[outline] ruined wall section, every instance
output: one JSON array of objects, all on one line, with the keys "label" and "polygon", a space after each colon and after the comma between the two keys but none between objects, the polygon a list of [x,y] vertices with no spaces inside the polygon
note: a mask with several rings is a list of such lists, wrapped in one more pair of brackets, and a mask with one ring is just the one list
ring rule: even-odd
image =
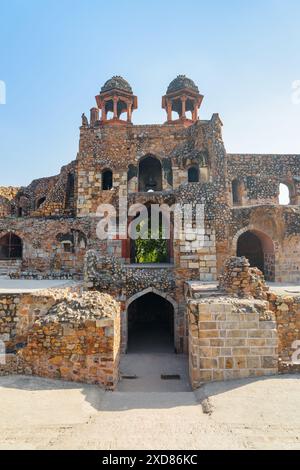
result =
[{"label": "ruined wall section", "polygon": [[[91,218],[76,219],[59,217],[55,218],[28,218],[9,218],[0,220],[0,238],[8,232],[12,232],[21,238],[22,242],[22,252],[21,269],[22,277],[32,278],[41,276],[47,278],[64,278],[67,274],[72,275],[81,275],[83,271],[84,258],[87,248],[99,248],[96,233],[96,227],[97,221]],[[9,267],[10,260],[2,261]],[[67,251],[64,242],[70,245]]]},{"label": "ruined wall section", "polygon": [[[256,231],[261,238],[268,237],[268,250],[264,250],[265,258],[265,265],[271,275],[271,279],[277,282],[299,282],[300,278],[299,265],[300,267],[300,207],[264,205],[263,206],[247,207],[240,207],[232,209],[231,218],[228,222],[229,231],[228,236],[228,251],[232,256],[236,256],[237,250],[238,237],[242,234],[249,230]],[[219,264],[220,268],[226,256],[218,253]]]},{"label": "ruined wall section", "polygon": [[14,187],[11,186],[7,187],[0,187],[0,218],[10,216],[14,211],[15,203],[14,205],[14,200],[17,194],[20,189],[19,187]]},{"label": "ruined wall section", "polygon": [[287,185],[290,190],[291,204],[300,204],[300,155],[287,155],[231,154],[227,154],[228,164],[228,186],[231,194],[231,182],[237,178],[242,185],[244,194],[243,201],[245,205],[262,204],[278,204],[279,190],[280,183]]},{"label": "ruined wall section", "polygon": [[300,296],[284,295],[275,295],[274,293],[270,293],[268,297],[270,304],[270,309],[274,312],[276,319],[278,331],[279,368],[280,372],[288,373],[293,372],[300,372]]},{"label": "ruined wall section", "polygon": [[[74,161],[69,164],[62,167],[59,175],[55,178],[47,192],[45,201],[40,207],[35,209],[31,215],[34,217],[47,217],[63,215],[66,216],[73,216],[76,214],[77,186],[77,178],[76,174],[77,170],[76,165],[76,161]],[[35,193],[35,199],[37,197]]]},{"label": "ruined wall section", "polygon": [[1,354],[0,375],[15,374],[37,375],[43,377],[56,378],[80,382],[98,384],[108,389],[114,389],[119,377],[120,337],[120,326],[119,305],[113,298],[108,295],[95,292],[83,293],[68,289],[52,289],[32,294],[0,294],[0,326]]},{"label": "ruined wall section", "polygon": [[[9,216],[22,217],[50,217],[62,215],[67,216],[74,216],[76,212],[76,202],[77,198],[76,183],[76,161],[62,167],[59,175],[37,179],[32,181],[27,187],[15,188],[8,187],[6,188],[0,188],[0,218]],[[72,188],[70,188],[70,174],[72,177]]]}]

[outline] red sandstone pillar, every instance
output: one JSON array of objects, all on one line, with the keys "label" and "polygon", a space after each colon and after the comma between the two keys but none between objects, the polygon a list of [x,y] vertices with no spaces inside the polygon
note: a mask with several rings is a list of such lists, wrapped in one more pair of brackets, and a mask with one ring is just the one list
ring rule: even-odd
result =
[{"label": "red sandstone pillar", "polygon": [[182,107],[181,118],[185,118],[186,110],[186,97],[182,97],[181,99]]},{"label": "red sandstone pillar", "polygon": [[118,97],[114,97],[113,100],[113,111],[114,115],[113,117],[114,119],[118,119],[117,108],[118,101]]},{"label": "red sandstone pillar", "polygon": [[172,121],[172,103],[169,99],[167,102],[167,120],[168,122]]},{"label": "red sandstone pillar", "polygon": [[198,113],[197,104],[198,103],[194,102],[194,108],[192,116],[193,120],[196,121],[198,117]]},{"label": "red sandstone pillar", "polygon": [[101,117],[102,121],[105,121],[107,117],[106,115],[105,102],[102,103],[101,112]]},{"label": "red sandstone pillar", "polygon": [[90,124],[92,127],[99,118],[99,112],[98,108],[93,107],[92,109],[91,107],[90,114]]},{"label": "red sandstone pillar", "polygon": [[127,105],[127,122],[131,122],[132,112],[132,104],[130,103],[128,104]]}]

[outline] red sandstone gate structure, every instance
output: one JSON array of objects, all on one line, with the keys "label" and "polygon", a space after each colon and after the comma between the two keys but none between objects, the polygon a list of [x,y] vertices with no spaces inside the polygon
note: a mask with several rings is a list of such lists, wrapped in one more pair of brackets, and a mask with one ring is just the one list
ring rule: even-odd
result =
[{"label": "red sandstone gate structure", "polygon": [[[111,340],[104,344],[114,343],[114,353],[108,355],[114,365],[118,360],[118,353],[127,351],[128,321],[134,322],[135,316],[142,314],[141,303],[135,302],[150,294],[149,301],[158,307],[160,297],[167,325],[172,317],[172,328],[168,329],[177,353],[190,352],[189,327],[197,328],[188,313],[185,286],[198,281],[203,285],[215,283],[222,273],[228,256],[247,257],[252,268],[260,267],[268,281],[300,283],[300,155],[230,154],[226,152],[222,134],[222,121],[217,113],[209,119],[202,119],[201,108],[203,97],[194,81],[180,74],[168,86],[161,105],[166,112],[166,122],[152,125],[138,125],[133,122],[138,103],[131,86],[123,77],[115,76],[105,82],[96,96],[96,105],[91,108],[89,118],[83,114],[79,132],[79,148],[74,160],[62,167],[57,175],[35,180],[25,188],[0,187],[0,273],[23,279],[72,279],[84,281],[84,290],[112,296],[120,307],[120,340],[110,336],[111,329],[101,326]],[[150,263],[132,253],[130,237],[116,234],[106,239],[98,238],[97,229],[100,218],[98,209],[101,204],[110,204],[115,208],[117,221],[121,226],[120,201],[125,196],[127,200],[125,211],[135,204],[172,206],[190,204],[195,212],[198,203],[204,206],[204,225],[195,231],[194,220],[184,226],[183,236],[178,240],[172,231],[167,244],[167,255],[165,259],[158,256]],[[289,200],[284,206],[279,199],[280,184],[285,184],[290,194]],[[252,312],[257,331],[265,327],[256,312]],[[286,344],[282,348],[287,363],[290,349]],[[212,330],[217,336],[223,330],[218,323]],[[94,322],[104,315],[104,311],[95,315]],[[105,380],[111,384],[116,382],[116,377]],[[297,308],[292,307],[293,315],[297,318]],[[203,339],[201,330],[197,341]],[[133,303],[138,314],[133,313]],[[272,349],[270,357],[276,355]],[[265,366],[269,360],[263,359]]]}]

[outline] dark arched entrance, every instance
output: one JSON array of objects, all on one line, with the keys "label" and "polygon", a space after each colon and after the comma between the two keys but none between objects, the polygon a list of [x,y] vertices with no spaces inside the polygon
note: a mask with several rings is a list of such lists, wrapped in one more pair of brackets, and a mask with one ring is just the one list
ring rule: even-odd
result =
[{"label": "dark arched entrance", "polygon": [[22,239],[13,233],[8,233],[0,238],[0,260],[18,259],[22,259]]},{"label": "dark arched entrance", "polygon": [[133,301],[128,308],[128,352],[174,352],[174,309],[171,303],[167,300],[159,295],[152,293],[148,293]]},{"label": "dark arched entrance", "polygon": [[154,191],[162,191],[162,168],[160,160],[153,156],[147,156],[140,161],[139,166],[138,177],[139,185],[139,191],[143,192]]},{"label": "dark arched entrance", "polygon": [[254,230],[250,230],[240,235],[237,245],[237,256],[244,256],[250,261],[250,266],[259,268],[265,276],[265,279],[269,281],[274,281],[275,275],[275,264],[274,245],[271,239],[267,235],[262,232]]},{"label": "dark arched entrance", "polygon": [[192,182],[191,183],[195,182],[199,182],[199,168],[195,166],[191,166],[188,170],[188,182]]}]

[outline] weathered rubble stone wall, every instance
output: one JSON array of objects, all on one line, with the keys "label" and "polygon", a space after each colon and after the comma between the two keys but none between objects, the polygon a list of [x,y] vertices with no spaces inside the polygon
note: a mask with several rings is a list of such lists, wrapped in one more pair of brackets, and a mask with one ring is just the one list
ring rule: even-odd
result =
[{"label": "weathered rubble stone wall", "polygon": [[13,202],[15,197],[19,190],[19,188],[18,187],[14,187],[8,186],[10,187],[0,187],[0,218],[6,217],[11,215],[13,210],[14,204]]},{"label": "weathered rubble stone wall", "polygon": [[162,190],[167,192],[178,187],[187,182],[189,165],[196,162],[199,166],[202,183],[207,182],[211,171],[211,176],[224,177],[226,164],[225,151],[221,136],[221,122],[216,114],[210,121],[200,121],[188,128],[180,124],[172,125],[128,126],[122,127],[112,126],[108,124],[104,126],[81,127],[79,151],[77,159],[78,167],[78,190],[77,213],[79,217],[96,212],[98,205],[110,198],[110,191],[101,191],[101,171],[108,168],[113,171],[113,193],[121,191],[121,195],[137,191],[136,176],[140,159],[147,155],[154,155],[162,161]]},{"label": "weathered rubble stone wall", "polygon": [[225,291],[231,295],[236,295],[242,297],[250,296],[257,298],[266,299],[268,288],[266,285],[262,272],[256,268],[251,268],[248,260],[244,257],[232,257],[227,259],[224,266],[223,272],[219,277],[219,285],[220,289]]},{"label": "weathered rubble stone wall", "polygon": [[120,335],[120,305],[110,296],[105,294],[74,292],[69,289],[64,290],[52,290],[31,294],[0,295],[0,338],[5,346],[6,356],[5,365],[1,359],[0,375],[14,374],[19,373],[97,384],[113,390],[118,380],[119,374]]},{"label": "weathered rubble stone wall", "polygon": [[282,244],[278,252],[277,258],[277,262],[275,266],[276,278],[276,282],[294,283],[298,283],[300,280],[300,233],[294,235],[288,236],[284,239]]},{"label": "weathered rubble stone wall", "polygon": [[269,296],[270,306],[276,317],[278,332],[279,367],[280,372],[300,372],[300,297],[297,297],[289,295],[276,295],[270,292]]},{"label": "weathered rubble stone wall", "polygon": [[14,353],[26,343],[28,334],[36,319],[41,316],[45,316],[50,308],[61,298],[79,287],[76,286],[57,289],[51,289],[43,291],[39,291],[34,293],[18,293],[12,294],[6,293],[0,294],[0,309],[1,313],[0,322],[0,333],[1,339],[5,341],[6,347],[6,351]]},{"label": "weathered rubble stone wall", "polygon": [[17,318],[18,305],[20,301],[20,295],[14,295],[5,294],[0,296],[0,340],[5,342],[6,347],[6,351],[9,352],[15,347],[15,339],[17,334],[17,330],[18,316]]},{"label": "weathered rubble stone wall", "polygon": [[5,365],[1,360],[0,375],[4,375],[28,372],[28,370],[25,371],[25,364],[19,352],[22,348],[26,347],[28,334],[36,319],[40,315],[45,315],[51,306],[55,304],[56,300],[55,291],[51,295],[43,293],[39,294],[0,294],[0,339],[3,343],[5,351]]},{"label": "weathered rubble stone wall", "polygon": [[[14,233],[21,238],[23,246],[23,254],[20,268],[25,277],[34,278],[34,273],[40,273],[41,276],[48,277],[59,277],[64,278],[64,274],[81,275],[83,271],[84,258],[88,244],[92,247],[97,243],[95,222],[92,218],[80,219],[74,219],[61,217],[52,219],[42,218],[12,218],[0,220],[0,237],[9,232]],[[66,252],[64,246],[64,241],[71,243],[70,251]],[[7,263],[9,267],[9,261]]]},{"label": "weathered rubble stone wall", "polygon": [[193,388],[199,387],[203,382],[224,380],[275,374],[278,370],[277,331],[275,319],[268,310],[268,303],[264,301],[223,297],[218,299],[189,300],[187,308],[189,323],[189,362],[190,380]]},{"label": "weathered rubble stone wall", "polygon": [[[34,180],[26,187],[15,188],[11,187],[4,188],[0,188],[0,217],[16,216],[17,217],[47,217],[63,215],[68,216],[75,216],[77,194],[76,189],[76,161],[62,167],[59,174],[51,177],[46,177]],[[68,178],[70,174],[73,175],[74,181],[72,200],[68,201]]]},{"label": "weathered rubble stone wall", "polygon": [[19,187],[8,186],[6,187],[0,187],[0,196],[5,198],[10,201],[14,198],[20,189]]},{"label": "weathered rubble stone wall", "polygon": [[299,282],[300,278],[299,265],[300,267],[300,207],[280,206],[257,206],[253,207],[248,207],[232,209],[231,218],[228,222],[227,229],[227,235],[228,243],[217,245],[218,272],[220,272],[223,264],[228,255],[236,256],[239,236],[248,231],[254,232],[261,241],[264,253],[265,273],[267,280],[279,282]]},{"label": "weathered rubble stone wall", "polygon": [[[74,216],[76,212],[77,186],[76,182],[77,180],[76,176],[77,172],[76,165],[76,160],[61,168],[60,174],[50,180],[47,186],[47,192],[44,188],[44,196],[46,199],[44,203],[39,207],[36,206],[36,203],[41,196],[42,192],[39,185],[35,186],[33,190],[34,203],[33,212],[30,214],[34,217],[47,217],[63,215],[68,216]],[[72,187],[70,187],[69,180],[72,176]]]},{"label": "weathered rubble stone wall", "polygon": [[13,210],[14,204],[13,202],[15,197],[19,190],[19,188],[18,187],[14,187],[8,186],[10,187],[0,187],[0,218],[10,216]]},{"label": "weathered rubble stone wall", "polygon": [[[130,165],[136,166],[138,159],[148,154],[153,154],[162,159],[168,155],[185,136],[185,129],[180,126],[132,126],[118,127],[107,125],[108,126],[86,128],[82,127],[80,133],[80,141],[78,159],[78,193],[77,210],[78,216],[85,216],[91,213],[95,213],[99,204],[105,201],[109,195],[110,191],[102,191],[102,170],[109,168],[113,173],[113,189],[117,194],[123,185],[127,189],[127,173]],[[163,178],[163,187],[166,187],[166,178]]]},{"label": "weathered rubble stone wall", "polygon": [[245,203],[251,205],[251,204],[278,203],[279,187],[280,183],[286,184],[290,189],[292,204],[299,204],[300,198],[300,184],[299,177],[300,155],[273,155],[227,154],[228,164],[228,178],[229,182],[237,178],[243,183],[245,190]]}]

